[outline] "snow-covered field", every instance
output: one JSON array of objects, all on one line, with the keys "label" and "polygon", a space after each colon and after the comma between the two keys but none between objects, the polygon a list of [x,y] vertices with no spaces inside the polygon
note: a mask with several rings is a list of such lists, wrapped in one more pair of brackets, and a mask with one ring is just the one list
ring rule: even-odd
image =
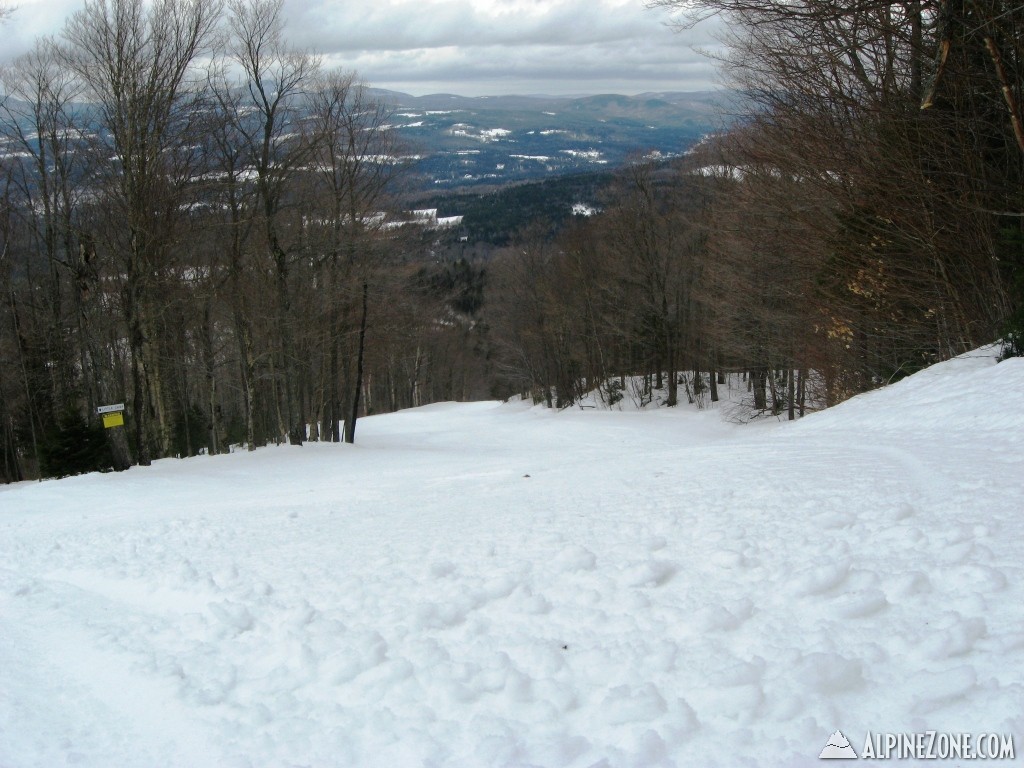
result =
[{"label": "snow-covered field", "polygon": [[311,445],[153,464],[121,473],[0,487],[0,764],[3,768],[209,766],[546,766],[812,766],[837,729],[860,751],[868,732],[1000,733],[1024,753],[1024,359],[997,363],[986,349],[796,423],[731,424],[712,411],[550,412],[520,404],[443,404],[361,421],[356,446]]}]

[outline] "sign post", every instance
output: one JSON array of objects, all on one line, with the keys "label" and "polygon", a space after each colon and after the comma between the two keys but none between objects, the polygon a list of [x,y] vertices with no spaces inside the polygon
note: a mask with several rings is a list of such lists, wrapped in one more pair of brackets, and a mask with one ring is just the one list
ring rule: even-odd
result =
[{"label": "sign post", "polygon": [[103,420],[103,425],[107,429],[124,425],[123,413],[125,408],[124,403],[101,406],[96,408],[97,415],[101,415]]}]

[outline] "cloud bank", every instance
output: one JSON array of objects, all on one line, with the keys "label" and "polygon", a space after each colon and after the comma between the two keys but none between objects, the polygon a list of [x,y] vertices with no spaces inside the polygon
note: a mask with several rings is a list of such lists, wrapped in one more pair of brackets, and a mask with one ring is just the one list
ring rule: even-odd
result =
[{"label": "cloud bank", "polygon": [[679,33],[668,27],[669,13],[646,9],[640,0],[380,0],[369,5],[351,0],[287,0],[290,37],[296,44],[325,52],[328,62],[356,70],[371,85],[417,93],[445,91],[469,95],[517,93],[564,93],[636,92],[664,90],[704,90],[717,86],[714,64],[693,49],[715,46],[710,25]]},{"label": "cloud bank", "polygon": [[[694,49],[715,47],[712,23],[679,33],[671,28],[669,12],[645,9],[644,0],[316,0],[285,0],[287,38],[294,46],[320,51],[328,65],[355,71],[370,85],[415,93],[452,92],[470,96],[520,93],[575,94],[615,92],[627,94],[666,90],[705,90],[719,86],[714,63]],[[27,50],[38,36],[59,35],[68,16],[83,5],[81,0],[17,0],[15,12],[4,27],[6,60]]]}]

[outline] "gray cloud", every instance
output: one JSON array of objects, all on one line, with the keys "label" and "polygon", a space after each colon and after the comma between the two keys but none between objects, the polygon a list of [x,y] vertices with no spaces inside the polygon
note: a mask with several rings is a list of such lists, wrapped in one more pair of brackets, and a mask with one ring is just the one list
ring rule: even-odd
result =
[{"label": "gray cloud", "polygon": [[474,95],[520,92],[547,93],[639,92],[657,90],[703,90],[717,85],[714,64],[693,50],[714,45],[710,25],[678,34],[667,26],[668,14],[645,9],[642,0],[423,0],[380,0],[371,5],[345,0],[288,0],[289,36],[296,44],[325,52],[328,62],[356,71],[371,85],[421,93],[439,90]]},{"label": "gray cloud", "polygon": [[[471,95],[514,93],[634,93],[659,90],[702,90],[716,86],[714,63],[694,52],[695,47],[714,46],[711,24],[677,34],[665,24],[670,18],[664,11],[646,10],[643,0],[286,0],[287,37],[294,46],[320,51],[329,65],[356,71],[369,85],[421,93],[445,91]],[[45,34],[58,35],[70,14],[82,6],[81,0],[18,0],[16,11],[4,29],[6,60],[28,49],[35,38]]]},{"label": "gray cloud", "polygon": [[84,4],[80,0],[15,0],[5,5],[13,8],[13,12],[3,26],[4,44],[4,61],[26,52],[32,48],[36,40],[44,36],[59,36],[67,19]]},{"label": "gray cloud", "polygon": [[317,47],[330,51],[426,48],[488,44],[493,45],[547,44],[566,46],[635,39],[657,27],[657,21],[639,3],[626,6],[609,2],[573,0],[546,0],[542,2],[516,3],[472,2],[468,0],[428,0],[413,4],[397,0],[382,0],[369,6],[345,0],[326,0],[320,4],[306,0],[294,0],[287,7],[294,37],[299,40],[307,37],[320,43]]}]

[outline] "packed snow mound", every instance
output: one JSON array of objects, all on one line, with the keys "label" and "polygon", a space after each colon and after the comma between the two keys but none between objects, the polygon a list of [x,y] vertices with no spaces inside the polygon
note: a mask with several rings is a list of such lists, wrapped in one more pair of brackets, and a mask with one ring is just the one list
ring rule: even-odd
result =
[{"label": "packed snow mound", "polygon": [[519,403],[442,404],[362,421],[357,446],[317,444],[155,464],[121,473],[0,487],[0,766],[245,766],[548,766],[817,766],[824,750],[861,751],[869,733],[998,733],[1024,740],[1024,572],[1019,551],[1020,510],[1024,492],[1024,363],[984,354],[943,364],[797,423],[730,424],[712,410],[550,411]]},{"label": "packed snow mound", "polygon": [[1024,409],[1024,388],[1020,385],[1024,374],[1024,358],[1010,358],[998,363],[1002,346],[992,345],[937,364],[893,384],[858,396],[806,419],[802,429],[816,429],[855,426],[868,430],[902,430],[909,427],[922,431],[946,431],[952,429],[1006,429]]}]

